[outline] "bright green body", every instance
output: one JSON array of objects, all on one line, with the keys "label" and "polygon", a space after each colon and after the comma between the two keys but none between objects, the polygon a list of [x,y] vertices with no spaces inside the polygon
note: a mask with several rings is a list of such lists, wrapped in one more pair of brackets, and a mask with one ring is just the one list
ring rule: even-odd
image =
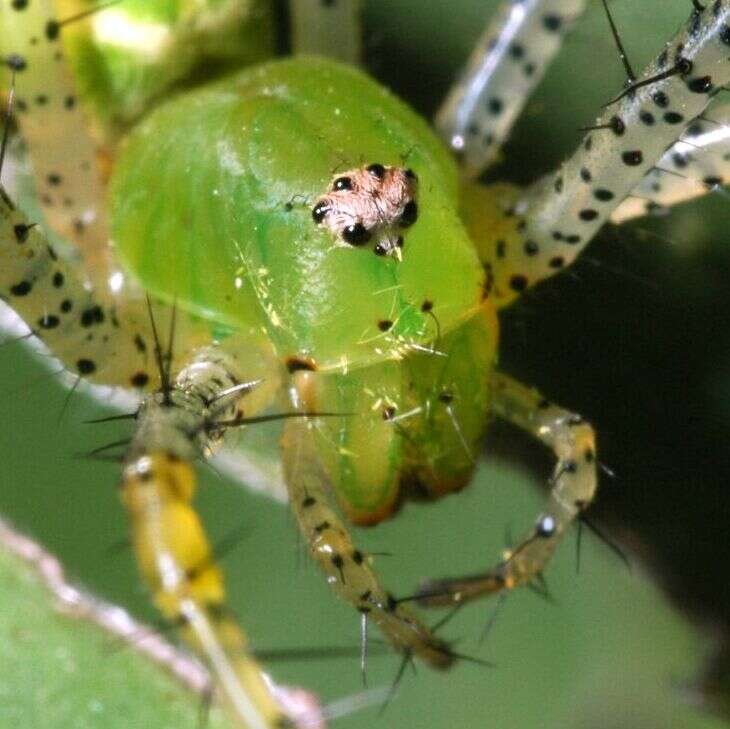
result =
[{"label": "bright green body", "polygon": [[[485,273],[457,213],[457,173],[450,156],[420,118],[361,72],[323,59],[307,58],[265,64],[180,97],[160,107],[134,129],[124,144],[111,185],[112,231],[122,257],[146,288],[212,322],[215,336],[255,329],[264,331],[289,371],[310,370],[306,383],[299,377],[301,394],[313,409],[355,414],[325,422],[320,428],[320,451],[348,513],[359,522],[375,522],[390,512],[404,484],[420,493],[439,494],[464,485],[473,468],[473,456],[489,410],[488,373],[496,354],[496,320],[485,292]],[[375,256],[371,248],[347,246],[312,221],[311,207],[337,171],[376,162],[413,168],[419,178],[419,220],[406,234],[402,261]],[[414,411],[400,423],[398,415]]]}]

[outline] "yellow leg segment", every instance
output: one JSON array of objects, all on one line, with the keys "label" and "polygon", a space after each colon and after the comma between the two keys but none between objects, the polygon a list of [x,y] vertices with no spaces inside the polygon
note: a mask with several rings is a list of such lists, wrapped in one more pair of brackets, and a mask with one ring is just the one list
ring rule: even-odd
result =
[{"label": "yellow leg segment", "polygon": [[210,545],[192,503],[196,485],[194,468],[171,453],[152,452],[135,459],[125,468],[122,484],[122,498],[131,519],[133,545],[141,573],[152,592],[154,603],[167,620],[179,626],[183,637],[207,663],[216,677],[221,695],[233,714],[248,729],[267,729],[293,726],[274,700],[258,665],[249,651],[246,637],[226,607],[224,582],[220,569],[215,565]]},{"label": "yellow leg segment", "polygon": [[357,549],[344,525],[330,505],[328,491],[329,483],[318,457],[310,424],[298,418],[287,423],[283,440],[283,455],[286,480],[292,508],[312,556],[325,574],[328,582],[336,594],[354,606],[376,624],[394,647],[405,654],[417,656],[434,667],[444,669],[451,665],[455,657],[448,644],[435,637],[427,627],[407,608],[383,588],[372,566],[372,558]]},{"label": "yellow leg segment", "polygon": [[494,568],[484,573],[462,578],[448,578],[424,583],[419,592],[419,603],[428,606],[438,606],[459,603],[503,590],[509,590],[539,577],[570,525],[593,500],[597,484],[597,474],[594,430],[581,417],[548,402],[537,392],[502,374],[495,374],[494,410],[496,415],[530,433],[552,450],[558,458],[552,481],[553,486],[546,506],[531,529],[516,546],[506,551],[501,562]]}]

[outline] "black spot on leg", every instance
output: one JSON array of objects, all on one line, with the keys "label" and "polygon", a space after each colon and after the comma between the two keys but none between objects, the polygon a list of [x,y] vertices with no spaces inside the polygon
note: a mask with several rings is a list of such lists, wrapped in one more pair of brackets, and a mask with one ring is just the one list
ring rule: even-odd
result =
[{"label": "black spot on leg", "polygon": [[642,110],[639,115],[640,120],[647,126],[651,126],[655,123],[655,119],[653,115],[649,111]]},{"label": "black spot on leg", "polygon": [[539,251],[539,245],[535,242],[531,240],[527,240],[524,245],[524,251],[526,255],[531,256],[535,256]]},{"label": "black spot on leg", "polygon": [[544,28],[550,32],[555,32],[559,31],[562,25],[562,19],[559,15],[555,14],[548,14],[543,17],[543,24]]},{"label": "black spot on leg", "polygon": [[497,116],[503,111],[504,105],[501,99],[497,97],[493,97],[487,101],[487,108],[489,112],[493,115]]},{"label": "black spot on leg", "polygon": [[726,45],[730,46],[730,24],[724,24],[720,31],[719,35],[720,41]]},{"label": "black spot on leg", "polygon": [[341,581],[344,583],[345,581],[343,569],[344,564],[344,560],[340,554],[335,553],[331,558],[332,565],[339,571]]},{"label": "black spot on leg", "polygon": [[589,170],[585,167],[583,167],[580,171],[580,176],[582,180],[583,181],[587,183],[591,181],[592,180],[592,176]]},{"label": "black spot on leg", "polygon": [[386,332],[390,330],[393,326],[393,322],[389,320],[380,320],[378,323],[378,329],[382,332]]},{"label": "black spot on leg", "polygon": [[497,258],[504,258],[506,251],[506,241],[502,240],[498,240],[496,243],[496,254]]},{"label": "black spot on leg", "polygon": [[147,352],[147,346],[140,334],[136,334],[133,341],[136,348],[138,352],[143,353]]},{"label": "black spot on leg", "polygon": [[556,256],[550,259],[549,264],[550,268],[555,269],[561,269],[564,265],[564,258],[561,256]]},{"label": "black spot on leg", "polygon": [[654,103],[661,108],[666,108],[669,104],[669,99],[666,93],[662,91],[656,91],[652,96]]},{"label": "black spot on leg", "polygon": [[316,525],[315,524],[314,531],[319,534],[320,534],[330,528],[331,524],[326,520]]},{"label": "black spot on leg", "polygon": [[316,500],[315,498],[310,496],[307,496],[303,499],[302,504],[303,508],[310,508],[316,504]]},{"label": "black spot on leg", "polygon": [[595,459],[595,454],[592,448],[588,447],[584,452],[584,458],[587,463],[593,463]]},{"label": "black spot on leg", "polygon": [[13,229],[17,244],[25,243],[28,237],[31,226],[24,224],[16,224]]},{"label": "black spot on leg", "polygon": [[12,0],[11,6],[13,9],[18,11],[26,9],[28,5],[28,0]]},{"label": "black spot on leg", "polygon": [[352,554],[352,558],[354,563],[358,565],[362,564],[364,560],[364,556],[360,550],[355,549]]},{"label": "black spot on leg", "polygon": [[53,329],[57,327],[60,323],[60,319],[56,316],[51,314],[46,314],[38,320],[38,324],[41,328],[46,329]]},{"label": "black spot on leg", "polygon": [[96,367],[95,363],[91,360],[82,358],[78,360],[76,364],[78,372],[82,375],[90,375],[96,371]]},{"label": "black spot on leg", "polygon": [[595,220],[598,216],[598,212],[593,209],[584,209],[579,212],[579,216],[582,221],[589,222]]},{"label": "black spot on leg", "polygon": [[76,104],[76,99],[73,95],[69,95],[65,97],[63,104],[65,109],[70,110],[74,109]]},{"label": "black spot on leg", "polygon": [[665,122],[669,124],[678,124],[684,121],[684,116],[677,112],[670,111],[665,113],[663,117]]},{"label": "black spot on leg", "polygon": [[52,285],[56,288],[60,288],[63,286],[65,279],[63,273],[58,271],[52,276]]},{"label": "black spot on leg", "polygon": [[687,85],[689,90],[696,94],[709,93],[713,87],[711,76],[707,75],[707,76],[700,77],[690,80]]},{"label": "black spot on leg", "polygon": [[602,202],[606,202],[610,201],[615,197],[614,193],[607,189],[603,188],[599,188],[594,191],[594,197],[598,200]]},{"label": "black spot on leg", "polygon": [[32,289],[32,283],[26,280],[24,280],[10,287],[10,292],[13,296],[22,297],[28,295]]},{"label": "black spot on leg", "polygon": [[564,184],[562,176],[560,176],[555,179],[554,186],[554,188],[556,193],[562,193],[564,186]]},{"label": "black spot on leg", "polygon": [[618,115],[614,115],[609,122],[609,126],[616,136],[621,136],[625,133],[626,127],[625,122]]},{"label": "black spot on leg", "polygon": [[40,94],[35,97],[35,101],[38,106],[45,106],[48,102],[48,96],[45,94]]},{"label": "black spot on leg", "polygon": [[433,303],[431,300],[425,299],[427,300],[424,300],[421,306],[421,310],[424,314],[433,310]]},{"label": "black spot on leg", "polygon": [[49,185],[54,186],[58,186],[62,183],[62,178],[60,174],[53,172],[55,173],[50,173],[47,177],[47,181]]},{"label": "black spot on leg", "polygon": [[71,300],[70,299],[67,299],[63,300],[60,306],[60,311],[63,313],[69,313],[71,310],[73,305]]},{"label": "black spot on leg", "polygon": [[622,161],[628,166],[636,166],[640,165],[643,161],[643,153],[639,150],[634,150],[630,151],[627,151],[622,154]]},{"label": "black spot on leg", "polygon": [[58,21],[51,20],[46,23],[45,32],[46,37],[50,42],[58,39],[60,32],[61,27]]},{"label": "black spot on leg", "polygon": [[526,276],[519,274],[514,274],[510,279],[509,285],[512,290],[516,292],[523,292],[527,288],[528,284],[528,280]]},{"label": "black spot on leg", "polygon": [[80,321],[82,327],[87,328],[93,325],[103,323],[105,316],[101,307],[97,305],[85,309],[81,315]]},{"label": "black spot on leg", "polygon": [[149,376],[144,372],[139,372],[135,373],[130,379],[130,382],[133,387],[138,388],[143,388],[148,384],[149,380]]}]

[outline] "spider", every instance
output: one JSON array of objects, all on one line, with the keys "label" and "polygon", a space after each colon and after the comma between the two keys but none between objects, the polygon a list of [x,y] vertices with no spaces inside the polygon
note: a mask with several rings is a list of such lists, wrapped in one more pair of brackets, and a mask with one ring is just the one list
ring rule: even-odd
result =
[{"label": "spider", "polygon": [[[148,290],[168,304],[151,315],[132,278],[100,246],[106,223],[96,195],[107,172],[96,172],[94,144],[78,131],[79,104],[63,80],[35,70],[37,58],[54,66],[60,33],[68,26],[39,4],[10,3],[9,16],[20,18],[25,45],[5,54],[25,89],[19,115],[53,223],[81,246],[89,265],[85,270],[61,260],[37,228],[3,197],[3,234],[9,263],[3,295],[75,376],[146,392],[136,416],[137,432],[124,458],[122,494],[131,516],[134,546],[158,607],[217,668],[221,692],[237,719],[255,728],[288,724],[270,695],[224,602],[222,580],[191,504],[195,481],[189,461],[215,452],[225,432],[252,422],[279,397],[286,401],[283,459],[291,504],[308,544],[334,590],[377,625],[399,651],[445,669],[458,658],[451,646],[430,631],[408,606],[381,587],[368,556],[356,547],[329,501],[325,485],[331,485],[346,515],[357,524],[375,523],[392,513],[401,496],[435,497],[461,488],[469,480],[488,411],[523,428],[554,449],[558,458],[550,501],[527,532],[495,567],[474,577],[439,580],[423,587],[418,596],[423,604],[460,604],[536,580],[569,525],[589,506],[595,491],[596,457],[591,426],[494,369],[497,342],[495,310],[570,263],[608,217],[629,214],[622,202],[690,125],[727,81],[728,3],[695,8],[687,26],[650,68],[638,75],[628,68],[629,87],[608,109],[564,168],[524,192],[506,185],[458,188],[453,162],[419,120],[361,75],[325,61],[299,60],[263,66],[212,88],[194,91],[143,120],[125,143],[111,180],[112,232],[122,257]],[[582,3],[512,3],[478,52],[479,63],[498,64],[485,88],[469,84],[484,75],[476,66],[455,89],[438,118],[438,127],[463,161],[465,176],[474,177],[493,159],[516,114]],[[399,242],[368,246],[341,236],[350,226],[372,231],[358,218],[335,228],[319,225],[318,199],[348,189],[339,181],[380,171],[418,177],[418,185],[379,226],[391,228],[416,200],[419,213]],[[333,11],[313,3],[306,17],[340,28],[334,44],[299,18],[300,46],[338,55],[355,47],[346,3]],[[221,124],[236,93],[249,101],[237,130],[257,150],[246,162],[266,184],[265,191],[230,187],[230,180],[242,177],[241,152]],[[205,233],[210,219],[240,222],[244,229],[263,231],[265,246],[287,245],[258,259],[253,242],[232,229]],[[197,259],[193,241],[207,236],[233,245]],[[190,187],[185,184],[195,167],[220,175]],[[51,98],[62,98],[67,117],[50,112]],[[150,205],[150,189],[170,191]],[[704,187],[718,185],[718,174],[706,174]],[[159,336],[169,325],[176,347]],[[287,118],[289,94],[298,117]],[[189,145],[201,129],[211,137]],[[326,123],[320,107],[337,111]],[[239,195],[241,209],[226,208]]]}]

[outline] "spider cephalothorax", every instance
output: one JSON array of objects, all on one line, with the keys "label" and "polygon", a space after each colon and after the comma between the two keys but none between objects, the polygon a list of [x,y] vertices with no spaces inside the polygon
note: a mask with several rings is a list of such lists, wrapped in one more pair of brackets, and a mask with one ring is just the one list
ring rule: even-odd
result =
[{"label": "spider cephalothorax", "polygon": [[317,200],[312,211],[314,221],[326,227],[349,245],[361,246],[375,239],[374,252],[378,255],[399,255],[403,247],[405,229],[417,222],[418,210],[416,199],[417,176],[411,169],[372,163],[367,166],[350,170],[336,176],[333,181],[328,192]]}]

